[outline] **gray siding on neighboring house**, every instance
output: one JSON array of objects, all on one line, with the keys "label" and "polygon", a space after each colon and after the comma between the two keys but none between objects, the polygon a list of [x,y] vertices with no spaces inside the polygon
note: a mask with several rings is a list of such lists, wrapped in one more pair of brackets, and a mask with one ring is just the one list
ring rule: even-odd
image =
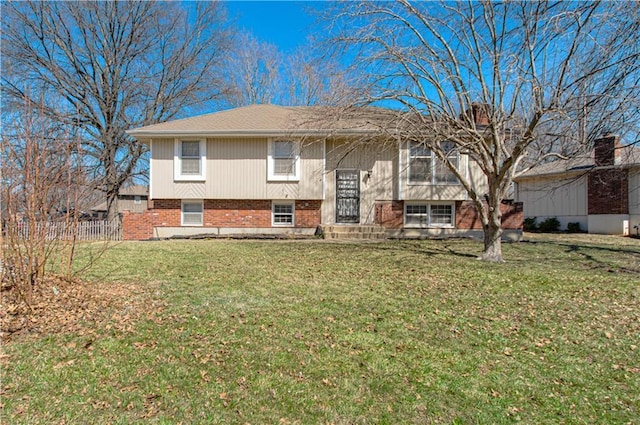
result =
[{"label": "gray siding on neighboring house", "polygon": [[586,175],[575,174],[569,177],[561,179],[545,177],[539,177],[523,179],[516,184],[516,199],[524,204],[524,216],[529,218],[536,217],[538,222],[554,217],[560,221],[562,229],[566,229],[569,222],[579,222],[582,229],[587,229],[587,200]]},{"label": "gray siding on neighboring house", "polygon": [[121,212],[125,210],[132,212],[144,212],[147,208],[147,201],[146,196],[142,197],[141,195],[139,202],[136,202],[134,196],[130,196],[125,199],[118,199],[118,211]]},{"label": "gray siding on neighboring house", "polygon": [[517,184],[518,196],[518,200],[524,203],[525,216],[529,217],[538,216],[579,216],[587,214],[586,181],[586,176],[581,176],[577,175],[570,178],[561,179],[541,178],[533,178],[521,181]]},{"label": "gray siding on neighboring house", "polygon": [[303,144],[300,154],[300,180],[293,182],[268,182],[267,171],[268,139],[247,137],[207,138],[206,149],[207,162],[206,167],[206,180],[201,182],[174,181],[174,147],[175,139],[154,139],[152,143],[151,176],[153,191],[151,195],[153,199],[305,199],[310,200],[322,198],[323,143]]}]

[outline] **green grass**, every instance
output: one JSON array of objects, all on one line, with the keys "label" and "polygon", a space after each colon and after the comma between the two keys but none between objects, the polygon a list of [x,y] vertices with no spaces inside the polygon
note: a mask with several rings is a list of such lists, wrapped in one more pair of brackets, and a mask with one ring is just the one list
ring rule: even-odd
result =
[{"label": "green grass", "polygon": [[4,346],[2,423],[101,423],[340,424],[457,423],[461,424],[530,423],[636,423],[640,415],[640,244],[639,240],[571,235],[532,235],[529,243],[503,245],[506,264],[489,264],[475,260],[482,246],[467,240],[361,243],[226,241],[179,241],[123,243],[106,252],[87,277],[93,284],[136,283],[147,295],[148,312],[130,327],[116,326],[122,311],[113,311],[113,321],[87,332],[26,339]]}]

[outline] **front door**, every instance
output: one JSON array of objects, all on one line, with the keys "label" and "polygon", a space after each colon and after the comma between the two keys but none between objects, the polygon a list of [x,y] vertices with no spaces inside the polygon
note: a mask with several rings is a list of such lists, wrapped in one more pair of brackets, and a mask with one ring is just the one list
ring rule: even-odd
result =
[{"label": "front door", "polygon": [[336,170],[336,223],[360,223],[360,174],[359,170]]}]

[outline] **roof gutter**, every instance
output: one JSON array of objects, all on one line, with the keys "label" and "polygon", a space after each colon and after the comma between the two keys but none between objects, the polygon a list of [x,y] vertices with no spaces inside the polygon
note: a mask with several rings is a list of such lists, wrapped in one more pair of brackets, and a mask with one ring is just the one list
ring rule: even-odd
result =
[{"label": "roof gutter", "polygon": [[290,130],[232,130],[210,131],[177,131],[173,130],[161,131],[145,131],[129,130],[125,133],[136,138],[171,137],[183,137],[187,136],[208,137],[222,137],[227,136],[231,137],[252,136],[270,137],[285,136],[314,136],[323,135],[328,136],[339,135],[352,136],[371,135],[377,132],[374,130],[322,130],[318,129],[314,130],[299,130],[294,129]]}]

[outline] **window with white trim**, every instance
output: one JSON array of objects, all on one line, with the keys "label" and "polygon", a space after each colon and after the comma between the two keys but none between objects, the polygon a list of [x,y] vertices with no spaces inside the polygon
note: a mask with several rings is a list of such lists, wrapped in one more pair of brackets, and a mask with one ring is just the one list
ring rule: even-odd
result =
[{"label": "window with white trim", "polygon": [[278,181],[295,181],[299,180],[300,163],[299,156],[299,143],[289,140],[270,140],[268,150],[268,179]]},{"label": "window with white trim", "polygon": [[272,207],[272,226],[293,226],[295,222],[294,215],[295,217],[295,210],[294,203],[290,202],[273,202]]},{"label": "window with white trim", "polygon": [[426,183],[430,182],[431,178],[432,152],[421,143],[417,142],[411,142],[409,150],[409,170],[408,174],[410,183]]},{"label": "window with white trim", "polygon": [[203,201],[190,201],[182,201],[181,208],[181,226],[203,226]]},{"label": "window with white trim", "polygon": [[431,204],[430,206],[429,221],[431,226],[453,226],[453,206],[450,204]]},{"label": "window with white trim", "polygon": [[[411,184],[459,184],[458,180],[454,173],[447,167],[443,161],[439,160],[432,150],[426,147],[422,142],[410,142],[408,153],[408,182]],[[455,149],[455,143],[446,141],[441,143],[441,147],[447,155],[447,159],[457,168],[459,167],[459,155]]]},{"label": "window with white trim", "polygon": [[138,205],[141,204],[141,196],[137,195],[135,195],[134,198],[134,204]]},{"label": "window with white trim", "polygon": [[176,140],[175,144],[174,161],[175,165],[174,170],[174,180],[189,181],[201,181],[205,179],[206,155],[206,144],[205,140]]},{"label": "window with white trim", "polygon": [[424,204],[407,204],[405,207],[405,225],[407,226],[426,227],[428,224],[428,205]]},{"label": "window with white trim", "polygon": [[455,220],[454,217],[454,205],[449,203],[444,204],[440,203],[405,203],[405,226],[422,228],[433,227],[454,227]]}]

